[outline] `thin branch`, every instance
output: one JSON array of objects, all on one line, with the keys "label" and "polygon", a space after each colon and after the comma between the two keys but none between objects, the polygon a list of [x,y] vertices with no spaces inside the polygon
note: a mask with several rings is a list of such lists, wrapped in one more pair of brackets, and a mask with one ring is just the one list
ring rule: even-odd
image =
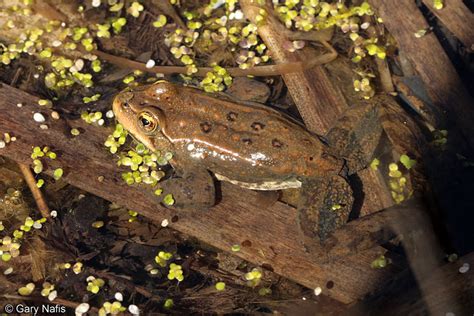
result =
[{"label": "thin branch", "polygon": [[[331,48],[325,45],[331,52],[321,56],[317,56],[306,63],[302,62],[291,62],[282,64],[259,66],[246,69],[242,69],[237,67],[226,68],[226,69],[230,75],[235,77],[246,76],[274,76],[297,72],[330,62],[337,57],[337,53]],[[122,57],[117,56],[97,50],[93,50],[91,53],[108,62],[122,68],[127,68],[135,70],[139,70],[144,72],[166,74],[187,74],[187,68],[183,66],[155,66],[151,68],[147,68],[145,64]],[[213,71],[213,67],[199,67],[196,76],[204,76],[209,72]]]},{"label": "thin branch", "polygon": [[29,166],[25,164],[17,163],[33,196],[37,206],[39,210],[43,217],[49,218],[50,214],[49,208],[43,195],[39,188],[37,187],[35,178]]}]

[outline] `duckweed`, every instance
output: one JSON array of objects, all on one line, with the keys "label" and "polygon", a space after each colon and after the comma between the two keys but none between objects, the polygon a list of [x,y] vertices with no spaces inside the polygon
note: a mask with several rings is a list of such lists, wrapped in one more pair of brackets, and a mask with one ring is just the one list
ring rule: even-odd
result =
[{"label": "duckweed", "polygon": [[164,198],[163,199],[163,203],[169,206],[173,205],[175,202],[174,198],[173,198],[172,194],[166,194]]},{"label": "duckweed", "polygon": [[105,284],[105,282],[104,280],[100,278],[96,278],[93,276],[89,276],[86,281],[88,282],[87,285],[87,291],[88,291],[96,295]]},{"label": "duckweed", "polygon": [[259,289],[258,293],[260,296],[264,296],[268,295],[272,293],[272,290],[270,288],[266,287],[263,287]]},{"label": "duckweed", "polygon": [[375,171],[379,170],[378,169],[379,164],[380,166],[380,160],[376,158],[374,158],[372,162],[370,164],[370,168],[374,170]]},{"label": "duckweed", "polygon": [[134,1],[127,10],[127,13],[131,15],[136,18],[138,18],[140,14],[144,9],[143,5],[141,4],[137,1]]},{"label": "duckweed", "polygon": [[117,124],[113,133],[107,137],[107,139],[104,144],[105,146],[109,148],[110,152],[113,154],[117,153],[119,147],[125,144],[128,133],[123,127],[121,124]]},{"label": "duckweed", "polygon": [[247,285],[251,287],[256,287],[261,281],[262,276],[262,272],[261,270],[257,268],[253,268],[252,270],[244,275],[245,280],[247,281]]},{"label": "duckweed", "polygon": [[156,21],[154,23],[153,21],[153,26],[157,28],[160,28],[166,25],[167,21],[167,19],[165,15],[159,15]]},{"label": "duckweed", "polygon": [[237,252],[241,250],[241,246],[237,244],[233,245],[232,244],[231,251],[236,252]]},{"label": "duckweed", "polygon": [[215,286],[216,290],[219,291],[224,291],[225,289],[226,284],[223,282],[217,282]]},{"label": "duckweed", "polygon": [[375,269],[381,269],[386,267],[390,262],[390,260],[383,255],[381,255],[371,263],[371,267]]},{"label": "duckweed", "polygon": [[82,262],[77,262],[73,265],[72,269],[75,274],[78,274],[82,272],[83,264]]},{"label": "duckweed", "polygon": [[433,0],[433,7],[437,10],[441,10],[444,6],[443,0]]},{"label": "duckweed", "polygon": [[224,89],[232,84],[232,78],[227,72],[227,70],[217,65],[213,65],[213,71],[207,73],[205,78],[200,83],[201,87],[203,87],[206,92],[216,92],[223,91]]},{"label": "duckweed", "polygon": [[167,276],[169,280],[171,280],[175,279],[180,282],[184,280],[183,272],[182,269],[181,265],[175,264],[176,263],[171,263],[169,267],[169,271]]},{"label": "duckweed", "polygon": [[91,226],[92,226],[92,227],[97,229],[102,227],[104,226],[104,222],[102,221],[97,221],[93,222]]},{"label": "duckweed", "polygon": [[48,297],[55,288],[56,287],[52,284],[48,282],[44,282],[42,285],[42,289],[40,293],[42,297]]},{"label": "duckweed", "polygon": [[130,210],[129,209],[128,213],[130,217],[128,220],[130,222],[134,222],[136,221],[138,216],[138,212]]},{"label": "duckweed", "polygon": [[162,267],[164,267],[166,266],[168,261],[172,258],[173,255],[172,254],[168,252],[160,251],[156,257],[155,258],[155,262]]},{"label": "duckweed", "polygon": [[172,299],[166,299],[163,305],[165,307],[163,308],[169,309],[173,307],[174,303]]},{"label": "duckweed", "polygon": [[18,293],[22,296],[28,296],[33,292],[35,288],[35,284],[33,283],[28,283],[27,285],[18,289]]},{"label": "duckweed", "polygon": [[62,168],[59,168],[55,169],[53,173],[53,177],[56,181],[58,180],[62,177],[63,173],[63,169]]},{"label": "duckweed", "polygon": [[400,156],[400,161],[404,166],[405,168],[409,170],[410,169],[416,164],[416,161],[411,159],[410,157],[405,154],[404,154]]},{"label": "duckweed", "polygon": [[108,314],[116,315],[123,312],[127,310],[126,307],[122,306],[121,302],[119,301],[115,301],[111,303],[109,302],[105,302],[99,310],[99,313],[97,313],[101,316],[104,316]]}]

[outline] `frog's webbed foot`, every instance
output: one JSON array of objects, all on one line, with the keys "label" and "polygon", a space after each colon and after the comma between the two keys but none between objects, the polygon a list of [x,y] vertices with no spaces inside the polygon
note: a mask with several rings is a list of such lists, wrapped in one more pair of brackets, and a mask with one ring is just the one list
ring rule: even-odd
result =
[{"label": "frog's webbed foot", "polygon": [[343,116],[339,118],[336,125],[325,135],[331,149],[331,153],[339,157],[345,157],[350,175],[365,168],[372,160],[380,141],[382,133],[382,126],[379,119],[379,108],[376,103],[371,105],[355,106],[346,111]]},{"label": "frog's webbed foot", "polygon": [[302,194],[298,208],[298,223],[303,235],[303,243],[309,252],[314,252],[321,249],[321,244],[332,232],[346,223],[350,214],[354,200],[351,189],[347,181],[341,176],[336,175],[329,178],[323,178],[311,180],[305,183],[306,187]]},{"label": "frog's webbed foot", "polygon": [[208,171],[204,169],[192,169],[178,178],[172,178],[162,182],[161,186],[163,190],[163,194],[172,194],[175,201],[174,207],[181,208],[185,208],[193,210],[198,209],[205,209],[215,205],[215,186],[212,177]]}]

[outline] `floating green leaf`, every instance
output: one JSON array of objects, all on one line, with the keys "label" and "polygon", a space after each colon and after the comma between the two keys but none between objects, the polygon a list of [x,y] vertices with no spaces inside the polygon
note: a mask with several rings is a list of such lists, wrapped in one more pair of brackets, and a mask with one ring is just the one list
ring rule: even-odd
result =
[{"label": "floating green leaf", "polygon": [[53,173],[53,177],[56,181],[60,179],[62,177],[63,173],[63,169],[59,168],[55,169]]}]

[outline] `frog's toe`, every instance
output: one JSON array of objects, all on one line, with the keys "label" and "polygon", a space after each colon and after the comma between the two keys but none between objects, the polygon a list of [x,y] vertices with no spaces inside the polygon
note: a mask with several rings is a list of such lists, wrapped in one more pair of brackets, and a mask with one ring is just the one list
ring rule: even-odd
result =
[{"label": "frog's toe", "polygon": [[[162,183],[163,194],[172,194],[175,202],[172,207],[194,209],[205,209],[211,207],[215,204],[215,199],[216,195],[215,190],[215,186],[209,174],[206,170],[205,173],[202,173],[203,176],[197,176],[193,173],[188,174],[180,178],[168,179]],[[208,175],[205,178],[204,175]]]},{"label": "frog's toe", "polygon": [[321,242],[325,241],[333,231],[342,226],[347,222],[350,213],[352,209],[353,201],[352,191],[349,185],[345,179],[339,176],[334,176],[329,179],[324,179],[314,180],[310,183],[311,193],[308,190],[303,193],[302,200],[299,207],[298,222],[303,235],[305,247],[311,252],[311,249],[320,249]]}]

